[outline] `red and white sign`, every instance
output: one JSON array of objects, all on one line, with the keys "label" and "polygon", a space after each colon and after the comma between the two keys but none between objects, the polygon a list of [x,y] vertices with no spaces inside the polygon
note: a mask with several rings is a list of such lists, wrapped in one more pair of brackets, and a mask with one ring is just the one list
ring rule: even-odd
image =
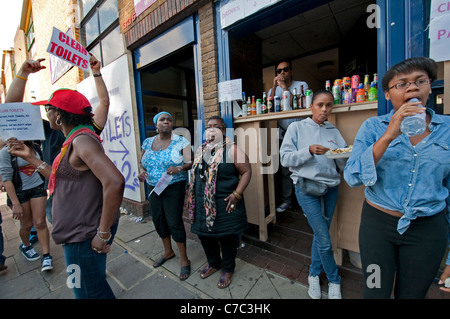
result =
[{"label": "red and white sign", "polygon": [[53,30],[51,40],[47,50],[50,54],[54,55],[67,62],[84,70],[85,71],[89,71],[89,62],[90,56],[86,49],[78,42],[72,38],[68,35],[54,27]]}]

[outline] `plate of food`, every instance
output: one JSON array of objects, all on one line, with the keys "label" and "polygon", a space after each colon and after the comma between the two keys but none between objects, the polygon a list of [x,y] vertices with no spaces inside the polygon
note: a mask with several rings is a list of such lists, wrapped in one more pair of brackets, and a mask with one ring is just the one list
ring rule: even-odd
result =
[{"label": "plate of food", "polygon": [[329,151],[325,153],[326,156],[331,159],[336,159],[347,158],[350,156],[352,149],[352,145],[349,146],[345,148],[337,148]]}]

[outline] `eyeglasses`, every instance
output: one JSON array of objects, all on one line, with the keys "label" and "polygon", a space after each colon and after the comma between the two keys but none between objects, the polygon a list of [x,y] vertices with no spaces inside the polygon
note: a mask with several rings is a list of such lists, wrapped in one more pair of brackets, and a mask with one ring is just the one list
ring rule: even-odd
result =
[{"label": "eyeglasses", "polygon": [[390,89],[394,88],[394,87],[398,90],[405,90],[410,87],[413,82],[417,87],[423,87],[429,84],[430,83],[430,79],[428,78],[423,78],[425,79],[420,79],[416,81],[408,82],[401,82],[394,85],[389,88]]},{"label": "eyeglasses", "polygon": [[223,127],[217,126],[208,126],[207,125],[206,130],[212,130],[214,129],[223,130]]},{"label": "eyeglasses", "polygon": [[48,112],[51,110],[55,109],[56,108],[50,105],[45,105],[45,111]]},{"label": "eyeglasses", "polygon": [[284,70],[284,72],[288,72],[290,69],[290,67],[286,67],[278,69],[276,71],[277,74],[281,74]]}]

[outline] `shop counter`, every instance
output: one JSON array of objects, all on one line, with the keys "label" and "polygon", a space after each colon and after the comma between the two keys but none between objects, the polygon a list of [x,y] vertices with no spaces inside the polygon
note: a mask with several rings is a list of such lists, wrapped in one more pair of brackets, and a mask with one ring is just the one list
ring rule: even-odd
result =
[{"label": "shop counter", "polygon": [[[279,167],[279,145],[277,129],[277,121],[283,119],[311,117],[312,113],[311,109],[296,110],[234,118],[234,131],[237,145],[248,155],[252,168],[252,178],[244,193],[248,222],[259,227],[259,237],[261,241],[266,241],[268,237],[267,227],[269,223],[276,223],[275,181],[274,176]],[[331,234],[337,264],[342,264],[342,248],[359,253],[358,232],[361,212],[364,199],[364,187],[350,188],[343,178],[339,188],[339,197],[330,232]],[[368,118],[377,115],[378,105],[376,101],[339,105],[335,105],[328,121],[332,123],[338,128],[348,145],[352,145],[362,123]]]}]

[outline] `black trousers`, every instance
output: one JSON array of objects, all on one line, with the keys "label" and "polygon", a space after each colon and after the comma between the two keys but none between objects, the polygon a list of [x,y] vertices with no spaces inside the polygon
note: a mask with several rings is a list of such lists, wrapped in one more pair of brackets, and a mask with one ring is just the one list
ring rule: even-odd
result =
[{"label": "black trousers", "polygon": [[[186,182],[182,181],[167,186],[167,188],[159,195],[153,193],[149,196],[150,210],[153,222],[158,235],[162,238],[172,237],[175,242],[183,243],[186,242],[186,233],[183,220],[182,221],[184,199],[185,197],[185,190]],[[154,188],[150,186],[150,191]]]},{"label": "black trousers", "polygon": [[[209,266],[218,269],[222,269],[222,271],[227,272],[233,273],[235,268],[235,261],[237,253],[237,237],[235,234],[219,238],[206,236],[198,236],[200,240],[206,255]],[[220,255],[222,250],[222,256]]]},{"label": "black trousers", "polygon": [[436,275],[445,252],[448,240],[448,224],[445,210],[433,216],[417,218],[411,221],[409,228],[402,235],[397,232],[397,225],[399,218],[392,216],[377,209],[365,202],[363,206],[359,235],[359,242],[365,285],[364,298],[389,299],[394,285],[394,298],[420,299],[425,298],[428,290]]}]

